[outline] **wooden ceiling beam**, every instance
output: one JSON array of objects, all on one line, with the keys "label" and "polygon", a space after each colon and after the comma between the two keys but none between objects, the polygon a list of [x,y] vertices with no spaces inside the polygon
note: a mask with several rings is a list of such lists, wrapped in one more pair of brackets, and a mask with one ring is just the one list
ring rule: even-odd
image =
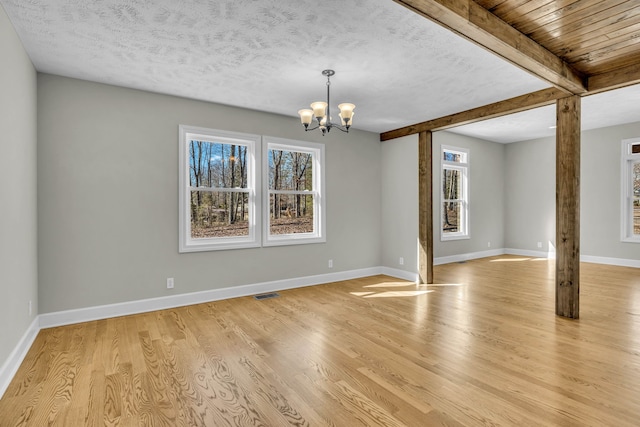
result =
[{"label": "wooden ceiling beam", "polygon": [[568,96],[565,91],[555,88],[549,88],[477,108],[408,126],[386,132],[380,134],[380,140],[385,141],[401,137],[426,131],[437,131],[492,118],[553,104],[559,99]]},{"label": "wooden ceiling beam", "polygon": [[594,75],[588,77],[588,85],[589,95],[631,85],[640,83],[640,68],[637,63],[608,72]]},{"label": "wooden ceiling beam", "polygon": [[435,22],[475,43],[551,84],[572,94],[584,94],[587,90],[583,76],[558,57],[472,0],[393,0],[398,3]]}]

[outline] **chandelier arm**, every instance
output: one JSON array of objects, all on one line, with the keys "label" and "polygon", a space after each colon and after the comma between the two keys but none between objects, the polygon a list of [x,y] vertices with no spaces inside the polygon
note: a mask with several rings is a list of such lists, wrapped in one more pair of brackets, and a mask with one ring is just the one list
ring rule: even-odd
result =
[{"label": "chandelier arm", "polygon": [[[334,127],[347,134],[351,125],[351,117],[344,119],[342,117],[343,110],[340,107],[340,116],[345,125],[342,125],[332,122],[331,118],[330,107],[331,103],[330,98],[330,77],[336,73],[333,70],[327,69],[322,71],[322,74],[327,77],[327,98],[326,107],[323,117],[319,116],[320,112],[319,109],[322,102],[315,102],[311,104],[313,111],[309,110],[300,110],[299,112],[305,131],[312,131],[317,129],[321,130],[323,136],[328,133]],[[348,106],[348,115],[352,116],[355,105],[346,103],[344,106]],[[315,127],[309,128],[314,116],[316,117],[317,123]]]}]

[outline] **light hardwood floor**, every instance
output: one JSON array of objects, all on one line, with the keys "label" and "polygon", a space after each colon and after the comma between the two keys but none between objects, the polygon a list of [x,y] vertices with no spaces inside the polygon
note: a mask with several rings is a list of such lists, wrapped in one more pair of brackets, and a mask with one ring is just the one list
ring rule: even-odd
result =
[{"label": "light hardwood floor", "polygon": [[257,301],[248,297],[42,330],[0,404],[0,426],[103,426],[379,426],[636,426],[640,424],[640,269],[582,264],[581,318],[573,321],[554,315],[554,261],[524,257],[504,256],[435,267],[435,285],[419,286],[384,275],[281,292],[279,298]]}]

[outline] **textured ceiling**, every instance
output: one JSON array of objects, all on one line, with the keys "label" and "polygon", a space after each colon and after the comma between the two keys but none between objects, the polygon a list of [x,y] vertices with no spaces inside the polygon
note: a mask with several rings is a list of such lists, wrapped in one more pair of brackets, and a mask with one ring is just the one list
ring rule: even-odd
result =
[{"label": "textured ceiling", "polygon": [[[497,142],[508,143],[551,136],[555,136],[556,109],[554,105],[483,121],[451,129],[453,132]],[[581,98],[581,127],[582,131],[640,121],[640,84],[626,88],[614,90]]]},{"label": "textured ceiling", "polygon": [[127,87],[294,116],[311,102],[325,99],[325,78],[320,74],[325,67],[337,70],[332,82],[332,107],[341,102],[356,103],[354,127],[375,132],[381,132],[454,113],[545,88],[547,84],[390,0],[330,0],[322,2],[281,0],[0,0],[38,71]]}]

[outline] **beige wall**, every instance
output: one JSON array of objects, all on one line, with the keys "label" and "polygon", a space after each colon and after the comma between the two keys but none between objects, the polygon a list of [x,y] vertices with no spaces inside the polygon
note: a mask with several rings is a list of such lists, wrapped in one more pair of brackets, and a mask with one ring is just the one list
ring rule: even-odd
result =
[{"label": "beige wall", "polygon": [[[2,7],[0,5],[0,56],[2,60],[0,67],[0,271],[2,275],[0,279],[0,368],[27,330],[37,313],[37,256],[36,183],[36,73],[20,41]],[[33,302],[32,314],[27,313],[29,301]]]},{"label": "beige wall", "polygon": [[[291,278],[380,266],[380,142],[377,134],[355,131],[345,134],[337,132],[324,137],[317,133],[304,133],[298,119],[48,75],[40,74],[38,78],[38,192],[40,307],[43,313]],[[325,143],[326,157],[327,243],[317,244],[178,254],[178,128],[179,124],[190,125]],[[166,290],[166,277],[175,277],[175,290]],[[333,259],[334,267],[330,270],[326,264]]]}]

